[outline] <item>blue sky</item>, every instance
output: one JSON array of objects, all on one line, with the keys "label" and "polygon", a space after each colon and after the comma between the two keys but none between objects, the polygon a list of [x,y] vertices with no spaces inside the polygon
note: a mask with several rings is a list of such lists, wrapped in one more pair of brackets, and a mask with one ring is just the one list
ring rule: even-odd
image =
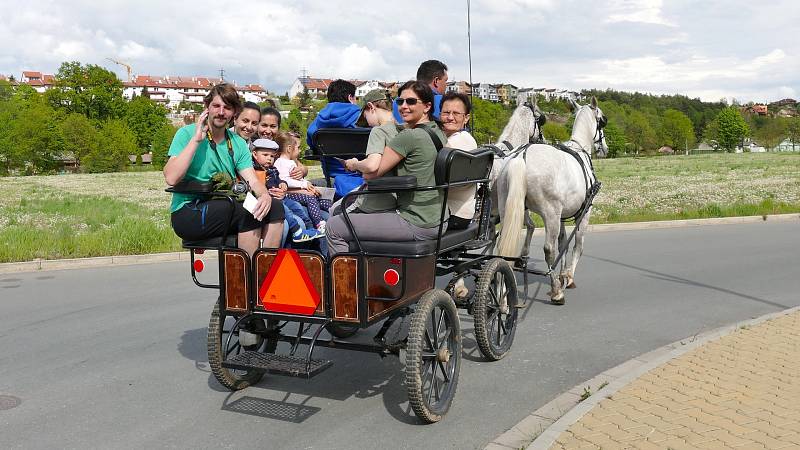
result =
[{"label": "blue sky", "polygon": [[[3,19],[0,23],[0,74],[19,76],[24,69],[54,73],[62,61],[73,60],[105,66],[124,78],[124,70],[104,59],[110,57],[132,64],[134,74],[216,76],[222,66],[228,79],[241,83],[259,82],[268,89],[282,94],[305,67],[310,76],[394,80],[412,79],[421,60],[437,58],[449,65],[451,79],[467,79],[466,1],[431,2],[410,0],[400,2],[310,1],[191,2],[121,1],[0,1]],[[471,0],[473,81],[508,82],[524,87],[595,88],[668,94],[679,93],[712,101],[723,98],[757,102],[800,97],[800,41],[797,37],[800,20],[800,2],[787,0],[746,1],[576,0]]]}]

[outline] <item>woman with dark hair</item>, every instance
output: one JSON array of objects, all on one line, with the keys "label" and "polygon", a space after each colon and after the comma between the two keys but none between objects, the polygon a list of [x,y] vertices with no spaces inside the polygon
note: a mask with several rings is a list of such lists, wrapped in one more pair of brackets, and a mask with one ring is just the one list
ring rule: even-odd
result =
[{"label": "woman with dark hair", "polygon": [[269,139],[274,141],[281,125],[281,118],[280,111],[273,107],[266,107],[261,110],[260,119],[258,126],[258,135],[263,138]]},{"label": "woman with dark hair", "polygon": [[[395,100],[405,124],[404,129],[388,143],[384,150],[377,173],[364,177],[368,179],[382,176],[395,168],[397,176],[415,176],[419,187],[435,185],[434,165],[438,150],[447,138],[431,117],[433,102],[433,94],[429,86],[419,81],[409,81],[402,85]],[[359,239],[374,241],[397,241],[428,240],[437,238],[443,196],[438,190],[397,192],[397,211],[374,213],[353,213],[348,216]],[[349,251],[349,242],[354,239],[341,215],[331,217],[326,230],[331,255]]]},{"label": "woman with dark hair", "polygon": [[[446,147],[468,151],[477,149],[477,144],[475,140],[466,129],[471,114],[471,103],[469,97],[463,93],[449,92],[442,97],[440,117],[442,128],[447,138]],[[448,206],[450,215],[448,229],[466,229],[475,215],[475,185],[450,188],[448,195]]]},{"label": "woman with dark hair", "polygon": [[234,125],[231,130],[242,138],[249,144],[253,138],[257,136],[257,132],[261,117],[261,112],[260,108],[256,103],[247,101],[243,104],[242,109],[234,119]]}]

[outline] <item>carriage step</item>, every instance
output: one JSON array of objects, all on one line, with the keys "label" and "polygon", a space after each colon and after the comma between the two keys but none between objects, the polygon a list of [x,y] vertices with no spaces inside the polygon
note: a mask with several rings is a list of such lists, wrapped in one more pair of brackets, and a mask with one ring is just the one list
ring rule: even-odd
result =
[{"label": "carriage step", "polygon": [[242,370],[257,369],[262,370],[273,374],[304,378],[310,378],[318,374],[332,366],[333,362],[329,360],[324,360],[310,359],[310,366],[307,367],[308,360],[304,358],[287,355],[265,353],[254,351],[246,351],[237,355],[230,357],[222,363],[223,367]]},{"label": "carriage step", "polygon": [[472,240],[463,245],[466,250],[473,250],[482,248],[487,246],[488,245],[492,244],[492,240]]}]

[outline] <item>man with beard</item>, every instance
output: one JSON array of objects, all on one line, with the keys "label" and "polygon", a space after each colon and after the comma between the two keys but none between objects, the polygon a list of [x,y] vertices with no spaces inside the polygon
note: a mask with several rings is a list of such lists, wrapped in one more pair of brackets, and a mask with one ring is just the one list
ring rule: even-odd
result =
[{"label": "man with beard", "polygon": [[204,99],[205,109],[194,124],[187,125],[178,130],[167,153],[170,157],[163,171],[167,184],[173,186],[182,181],[209,182],[216,174],[225,174],[235,182],[237,175],[248,183],[258,200],[252,213],[245,209],[241,202],[234,202],[233,207],[227,199],[209,199],[190,194],[174,193],[170,209],[172,226],[178,236],[187,240],[201,240],[222,236],[232,214],[229,233],[238,233],[238,246],[252,255],[259,246],[260,239],[264,237],[264,247],[279,247],[283,227],[284,211],[280,201],[267,194],[265,183],[260,183],[253,169],[251,155],[247,145],[242,138],[228,130],[232,119],[242,108],[237,92],[232,85],[224,83],[212,87]]}]

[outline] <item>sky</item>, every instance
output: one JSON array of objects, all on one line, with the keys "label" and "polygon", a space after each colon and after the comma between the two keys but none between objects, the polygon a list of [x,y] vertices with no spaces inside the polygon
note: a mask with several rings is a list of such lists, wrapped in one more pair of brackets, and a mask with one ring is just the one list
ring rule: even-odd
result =
[{"label": "sky", "polygon": [[[414,77],[420,61],[437,58],[449,66],[450,80],[469,80],[466,0],[436,2],[412,0],[396,2],[328,0],[314,1],[303,0],[228,2],[197,0],[191,2],[159,1],[33,1],[0,0],[0,74],[19,76],[24,69],[54,74],[64,60],[104,66],[125,80],[125,70],[105,58],[112,58],[132,65],[134,75],[218,76],[223,67],[226,79],[242,84],[257,83],[281,95],[304,70],[313,77],[403,81]],[[511,83],[519,87],[544,87],[576,90],[596,88],[664,94],[681,94],[709,101],[767,102],[800,96],[800,3],[796,0],[665,1],[659,0],[471,0],[472,82]]]}]

